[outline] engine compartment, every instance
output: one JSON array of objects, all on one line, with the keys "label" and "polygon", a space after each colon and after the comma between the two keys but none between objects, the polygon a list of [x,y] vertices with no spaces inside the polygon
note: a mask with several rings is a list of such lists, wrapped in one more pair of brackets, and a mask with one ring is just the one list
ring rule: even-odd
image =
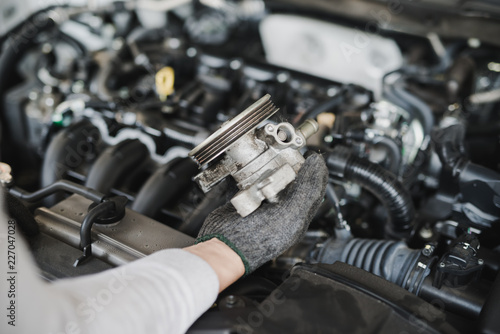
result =
[{"label": "engine compartment", "polygon": [[[372,21],[335,14],[313,6],[302,12],[305,3],[278,1],[198,1],[156,11],[139,2],[117,2],[97,8],[56,6],[35,13],[4,36],[0,55],[1,161],[10,165],[14,182],[7,182],[10,193],[24,201],[34,213],[39,231],[27,235],[44,279],[51,280],[97,272],[138,259],[160,249],[191,245],[207,215],[226,202],[227,179],[203,192],[194,179],[201,169],[187,154],[210,135],[264,95],[270,94],[279,111],[263,124],[287,122],[296,127],[308,119],[316,119],[319,131],[309,137],[301,153],[311,149],[323,155],[331,174],[326,195],[303,241],[222,293],[214,306],[191,327],[191,333],[340,332],[497,332],[500,289],[498,274],[500,263],[500,133],[498,113],[500,90],[499,40],[485,42],[468,36],[441,37],[432,31],[425,36],[397,29],[398,13],[389,6]],[[122,215],[82,230],[91,204],[103,197],[113,198]]]}]

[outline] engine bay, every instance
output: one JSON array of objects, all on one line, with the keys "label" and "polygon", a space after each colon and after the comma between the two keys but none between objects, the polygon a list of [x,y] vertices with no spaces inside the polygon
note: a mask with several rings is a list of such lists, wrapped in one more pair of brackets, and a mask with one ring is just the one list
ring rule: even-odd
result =
[{"label": "engine bay", "polygon": [[[274,1],[237,1],[202,0],[115,2],[97,7],[53,6],[36,12],[3,34],[0,58],[1,183],[33,212],[37,225],[25,232],[44,279],[49,281],[99,272],[141,258],[161,249],[192,245],[207,215],[231,199],[226,189],[234,177],[242,191],[252,191],[232,203],[248,215],[263,201],[276,201],[276,193],[290,183],[303,158],[284,151],[292,144],[297,152],[316,151],[324,157],[330,174],[325,197],[302,242],[221,293],[214,306],[194,324],[189,333],[363,332],[499,333],[500,286],[500,120],[496,112],[500,106],[500,38],[490,33],[499,20],[494,9],[451,7],[427,8],[425,3],[370,1]],[[236,174],[243,167],[236,162],[221,173],[217,164],[228,155],[235,159],[254,161],[250,144],[203,159],[188,153],[227,125],[261,98],[268,96],[277,108],[258,125],[255,136],[273,147],[271,159],[287,158],[287,173],[277,165],[274,179],[285,180],[267,196],[253,188],[258,176]],[[404,19],[415,7],[415,17],[436,10],[440,22],[425,28]],[[113,214],[90,218],[95,203],[106,201]],[[293,131],[310,119],[316,129],[299,136]],[[267,129],[278,145],[272,146],[262,135]],[[249,210],[249,197],[262,196]],[[457,23],[456,29],[447,30],[443,22]],[[455,22],[467,9],[462,25]]]}]

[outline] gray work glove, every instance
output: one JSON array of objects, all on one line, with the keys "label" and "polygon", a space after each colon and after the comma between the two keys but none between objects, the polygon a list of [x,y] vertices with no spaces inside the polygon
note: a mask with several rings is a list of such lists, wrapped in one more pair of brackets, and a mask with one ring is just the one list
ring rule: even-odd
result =
[{"label": "gray work glove", "polygon": [[264,203],[255,212],[244,218],[239,215],[231,203],[227,203],[210,214],[205,221],[198,235],[196,243],[202,242],[215,238],[221,240],[234,250],[241,258],[245,267],[245,276],[263,264],[281,254],[301,239],[305,233],[323,198],[328,177],[328,170],[322,157],[315,153],[308,157],[299,172],[295,181],[279,194],[280,198],[278,203]]}]

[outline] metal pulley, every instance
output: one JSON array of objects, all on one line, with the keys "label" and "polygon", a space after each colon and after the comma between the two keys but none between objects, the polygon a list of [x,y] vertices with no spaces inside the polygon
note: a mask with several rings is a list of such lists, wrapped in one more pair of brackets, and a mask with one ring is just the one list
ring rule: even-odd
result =
[{"label": "metal pulley", "polygon": [[318,130],[318,124],[313,120],[307,120],[296,129],[290,124],[286,122],[276,124],[268,123],[261,126],[263,122],[269,118],[279,110],[273,103],[269,94],[263,97],[232,119],[223,124],[219,129],[188,154],[202,167],[207,166],[203,171],[196,176],[195,180],[204,192],[208,192],[211,188],[228,176],[232,176],[236,182],[240,190],[230,201],[241,216],[245,217],[257,209],[263,201],[277,202],[279,193],[296,178],[297,173],[305,160],[299,151],[306,143],[306,139]]}]

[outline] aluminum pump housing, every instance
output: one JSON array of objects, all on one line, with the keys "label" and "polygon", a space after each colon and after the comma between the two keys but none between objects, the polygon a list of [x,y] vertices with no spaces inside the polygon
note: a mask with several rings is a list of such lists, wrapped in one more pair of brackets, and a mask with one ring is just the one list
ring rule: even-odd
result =
[{"label": "aluminum pump housing", "polygon": [[277,202],[279,193],[296,178],[298,172],[305,160],[299,150],[305,146],[307,138],[318,131],[318,123],[313,120],[307,120],[296,129],[290,123],[284,122],[277,124],[268,123],[260,126],[265,121],[279,110],[271,100],[271,96],[267,94],[235,117],[222,125],[219,129],[203,142],[192,150],[189,154],[201,167],[209,166],[196,176],[195,180],[204,192],[208,192],[214,186],[227,177],[232,176],[237,184],[239,191],[230,201],[241,216],[246,217],[257,209],[265,199],[270,202]]}]

